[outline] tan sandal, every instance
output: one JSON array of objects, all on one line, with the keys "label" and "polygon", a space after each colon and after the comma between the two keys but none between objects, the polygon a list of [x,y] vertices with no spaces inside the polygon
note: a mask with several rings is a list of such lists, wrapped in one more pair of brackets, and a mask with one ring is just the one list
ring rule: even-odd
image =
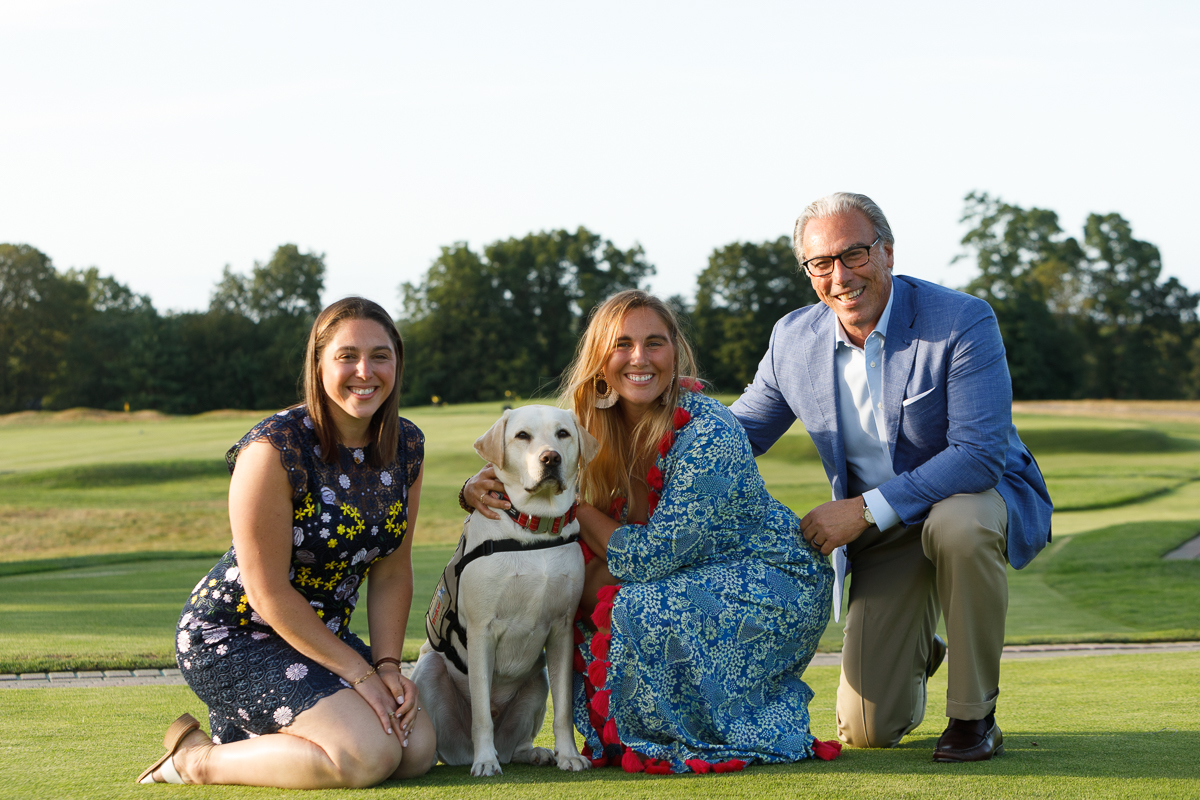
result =
[{"label": "tan sandal", "polygon": [[[179,749],[183,741],[192,731],[200,729],[200,723],[191,715],[185,713],[172,722],[164,736],[163,743],[166,750],[165,754],[139,775],[136,782],[142,784],[161,782],[182,784],[183,781],[173,764],[172,757]],[[152,773],[161,768],[164,781],[155,781]]]}]

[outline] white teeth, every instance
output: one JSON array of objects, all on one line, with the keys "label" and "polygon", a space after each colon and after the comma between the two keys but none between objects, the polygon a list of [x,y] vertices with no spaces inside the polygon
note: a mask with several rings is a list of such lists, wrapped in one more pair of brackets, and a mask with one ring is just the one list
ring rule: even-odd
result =
[{"label": "white teeth", "polygon": [[866,287],[861,287],[859,289],[839,296],[838,299],[843,302],[847,302],[856,298],[862,294]]},{"label": "white teeth", "polygon": [[626,375],[626,378],[630,381],[636,383],[648,383],[653,379],[653,375]]},{"label": "white teeth", "polygon": [[360,396],[365,396],[373,393],[376,390],[373,388],[350,388],[351,393]]}]

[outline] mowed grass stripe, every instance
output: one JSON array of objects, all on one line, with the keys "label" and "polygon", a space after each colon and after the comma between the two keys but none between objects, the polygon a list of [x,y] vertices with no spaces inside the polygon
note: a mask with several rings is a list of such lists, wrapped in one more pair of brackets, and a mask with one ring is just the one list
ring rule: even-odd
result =
[{"label": "mowed grass stripe", "polygon": [[[502,776],[486,779],[470,778],[468,767],[439,766],[419,780],[352,791],[353,797],[416,797],[441,800],[505,797],[514,800],[546,798],[672,798],[683,792],[694,798],[835,797],[839,798],[922,797],[975,798],[1191,798],[1200,795],[1200,718],[1193,712],[1200,693],[1200,652],[1005,662],[998,717],[1005,732],[1006,754],[985,764],[941,765],[931,763],[932,746],[944,723],[940,700],[946,688],[944,668],[929,683],[930,704],[925,721],[894,750],[847,750],[834,762],[809,761],[791,765],[757,766],[729,775],[659,777],[627,774],[615,768],[568,774],[552,767],[506,766]],[[143,798],[155,790],[131,784],[133,776],[160,754],[160,734],[172,718],[186,711],[206,721],[206,709],[186,687],[132,687],[120,689],[33,689],[0,692],[0,797]],[[813,667],[804,676],[816,694],[810,708],[814,735],[833,738],[837,667]],[[293,796],[322,800],[348,797],[346,790],[287,792],[238,787],[189,787],[189,797],[230,799]],[[547,724],[534,743],[551,747],[553,737]]]}]

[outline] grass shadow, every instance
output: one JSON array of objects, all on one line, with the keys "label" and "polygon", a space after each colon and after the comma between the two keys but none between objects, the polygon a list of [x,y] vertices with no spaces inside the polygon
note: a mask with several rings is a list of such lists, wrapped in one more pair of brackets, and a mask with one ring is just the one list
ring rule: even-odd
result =
[{"label": "grass shadow", "polygon": [[1178,452],[1200,450],[1200,442],[1173,436],[1165,432],[1150,428],[1127,428],[1121,429],[1064,427],[1060,428],[1033,428],[1020,433],[1021,439],[1035,455],[1078,453],[1128,454]]},{"label": "grass shadow", "polygon": [[155,484],[188,480],[201,477],[228,476],[228,469],[224,461],[202,460],[183,460],[160,462],[141,462],[80,465],[33,472],[19,472],[0,475],[0,487],[55,489],[81,489]]}]

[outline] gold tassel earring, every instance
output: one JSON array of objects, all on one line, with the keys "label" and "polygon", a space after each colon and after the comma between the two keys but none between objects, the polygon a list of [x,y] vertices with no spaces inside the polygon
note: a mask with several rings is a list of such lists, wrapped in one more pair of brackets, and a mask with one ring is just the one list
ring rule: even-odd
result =
[{"label": "gold tassel earring", "polygon": [[[607,381],[602,371],[594,377],[595,407],[601,409],[609,408],[615,405],[618,399],[618,395]],[[601,385],[605,388],[601,391]]]}]

